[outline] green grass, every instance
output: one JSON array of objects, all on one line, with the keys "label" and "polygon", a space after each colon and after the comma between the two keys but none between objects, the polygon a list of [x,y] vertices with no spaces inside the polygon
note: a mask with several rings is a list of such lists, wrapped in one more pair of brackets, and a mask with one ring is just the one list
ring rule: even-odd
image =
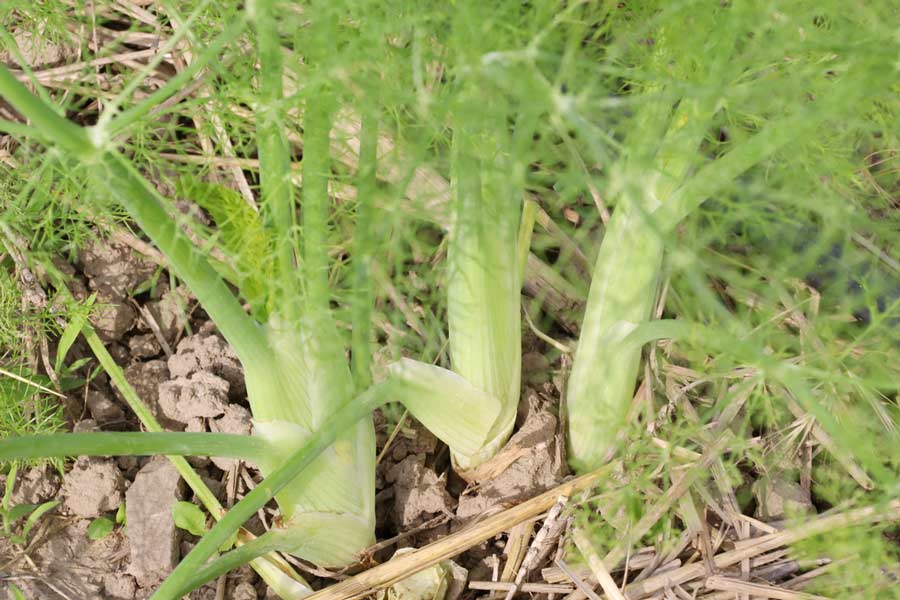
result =
[{"label": "green grass", "polygon": [[[64,428],[63,407],[53,381],[45,374],[37,373],[28,360],[27,345],[31,343],[33,351],[37,349],[42,337],[58,333],[51,310],[26,305],[21,292],[21,284],[15,277],[9,264],[4,264],[0,272],[0,367],[3,371],[0,375],[0,438],[60,431]],[[70,378],[65,378],[64,383],[70,386],[75,382]]]}]

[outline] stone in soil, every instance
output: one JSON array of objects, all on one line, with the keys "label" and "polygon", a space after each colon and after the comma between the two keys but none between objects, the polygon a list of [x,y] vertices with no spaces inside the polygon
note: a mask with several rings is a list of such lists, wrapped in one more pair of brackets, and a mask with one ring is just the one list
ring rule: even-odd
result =
[{"label": "stone in soil", "polygon": [[168,359],[168,367],[173,378],[182,377],[189,377],[196,373],[204,371],[209,372],[227,381],[230,385],[229,396],[232,401],[240,401],[244,399],[246,392],[242,367],[235,353],[222,338],[214,334],[206,334],[202,332],[183,339],[178,345],[175,354]]},{"label": "stone in soil", "polygon": [[93,420],[101,424],[122,420],[124,417],[124,412],[121,406],[120,406],[104,393],[93,389],[89,389],[86,396],[86,404]]},{"label": "stone in soil", "polygon": [[222,416],[228,403],[229,382],[207,371],[198,371],[187,377],[180,376],[170,381],[162,383],[158,386],[158,397],[159,407],[162,413],[166,418],[185,426],[193,419],[200,418],[212,418]]},{"label": "stone in soil", "polygon": [[50,500],[55,496],[60,487],[60,479],[55,469],[47,464],[18,473],[16,480],[15,488],[11,497],[11,505],[28,504],[40,504]]},{"label": "stone in soil", "polygon": [[63,507],[68,513],[87,518],[95,518],[104,513],[116,510],[122,501],[124,484],[123,478],[113,459],[81,457],[77,459],[70,472],[65,476],[62,491],[64,499]]},{"label": "stone in soil", "polygon": [[176,528],[172,514],[172,505],[183,498],[183,484],[179,474],[166,458],[156,457],[140,469],[126,495],[126,507],[127,531],[131,552],[130,571],[140,586],[145,587],[159,582],[173,570],[178,562],[180,531]]},{"label": "stone in soil", "polygon": [[403,531],[418,526],[439,514],[452,514],[453,500],[446,489],[446,481],[425,464],[425,454],[409,455],[391,468],[387,476],[387,481],[394,484],[394,519],[398,530]]}]

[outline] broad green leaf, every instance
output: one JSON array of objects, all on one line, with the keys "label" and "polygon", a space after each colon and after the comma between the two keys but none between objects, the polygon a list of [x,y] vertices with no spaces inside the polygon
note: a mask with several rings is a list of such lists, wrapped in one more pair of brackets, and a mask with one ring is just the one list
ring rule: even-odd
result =
[{"label": "broad green leaf", "polygon": [[179,501],[172,506],[172,513],[176,526],[187,531],[196,536],[201,536],[205,534],[207,530],[206,519],[205,513],[196,505],[190,502],[183,501]]},{"label": "broad green leaf", "polygon": [[466,469],[474,467],[493,456],[506,441],[508,430],[496,432],[495,425],[503,409],[501,400],[476,387],[460,374],[437,366],[407,359],[402,359],[388,368],[396,387],[397,399],[404,404],[415,417],[451,448],[457,466]]},{"label": "broad green leaf", "polygon": [[114,522],[109,517],[100,517],[92,521],[88,527],[87,532],[87,537],[92,540],[98,540],[106,537],[111,534],[115,526]]},{"label": "broad green leaf", "polygon": [[29,514],[40,506],[37,504],[20,504],[11,508],[7,516],[9,524],[12,524]]}]

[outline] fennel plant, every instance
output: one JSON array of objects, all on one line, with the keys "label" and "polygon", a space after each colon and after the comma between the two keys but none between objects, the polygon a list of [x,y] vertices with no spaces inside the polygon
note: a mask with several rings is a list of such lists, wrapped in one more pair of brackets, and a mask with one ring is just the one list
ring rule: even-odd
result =
[{"label": "fennel plant", "polygon": [[[255,27],[260,68],[256,125],[261,168],[261,211],[242,212],[244,219],[219,224],[226,233],[231,228],[235,254],[247,244],[263,244],[265,251],[255,257],[244,252],[238,269],[214,264],[191,243],[157,191],[115,147],[113,136],[177,89],[177,80],[149,99],[116,113],[140,80],[140,75],[91,129],[84,129],[61,117],[52,106],[28,92],[4,67],[0,76],[3,97],[29,118],[37,136],[92,172],[95,184],[108,186],[109,191],[165,255],[172,270],[188,284],[243,362],[256,436],[266,451],[254,453],[248,445],[234,441],[220,446],[217,452],[242,455],[258,464],[265,475],[275,472],[357,394],[329,303],[327,237],[329,205],[328,187],[331,165],[329,135],[336,100],[328,102],[328,89],[308,87],[303,121],[304,137],[302,223],[295,222],[295,203],[284,124],[283,65],[273,2],[258,2],[248,11],[235,11],[219,45],[233,39],[250,21]],[[283,516],[275,545],[321,565],[340,566],[351,562],[356,554],[374,541],[374,431],[370,417],[341,432],[300,477],[293,477],[274,492]],[[80,452],[105,452],[119,442],[119,452],[129,452],[125,437],[105,444],[100,435]],[[177,449],[157,446],[156,451],[174,455],[208,452],[198,438]],[[221,273],[251,302],[251,315],[246,312]],[[216,56],[210,51],[192,64],[195,73]],[[316,26],[328,28],[330,20],[325,9]],[[368,318],[367,308],[360,308],[361,317]],[[152,435],[143,439],[152,446]],[[328,32],[313,32],[327,38]],[[59,448],[49,452],[59,457]]]},{"label": "fennel plant", "polygon": [[[679,336],[714,378],[736,366],[754,365],[773,387],[788,389],[846,449],[860,428],[842,427],[816,395],[826,385],[861,394],[876,407],[882,405],[894,373],[864,360],[865,380],[858,382],[854,351],[873,331],[819,353],[810,367],[796,366],[797,344],[768,321],[782,306],[749,316],[725,305],[745,287],[767,302],[785,291],[775,277],[750,280],[767,266],[723,266],[707,254],[726,251],[735,229],[763,223],[762,239],[774,232],[760,215],[809,220],[832,235],[845,223],[874,229],[883,245],[890,227],[874,227],[855,193],[820,183],[840,170],[828,158],[829,131],[854,152],[892,130],[896,113],[879,111],[897,76],[888,8],[809,3],[582,3],[533,2],[459,3],[285,3],[258,1],[237,9],[207,1],[183,19],[177,36],[196,45],[191,61],[171,79],[132,102],[145,72],[104,104],[98,124],[83,129],[63,117],[40,85],[37,98],[0,67],[0,92],[29,122],[0,121],[0,130],[48,145],[45,163],[91,175],[94,189],[106,189],[165,254],[174,273],[186,282],[243,362],[257,432],[252,438],[164,433],[28,438],[0,442],[0,457],[127,453],[212,454],[243,457],[260,465],[267,478],[208,533],[156,594],[171,599],[236,566],[277,548],[325,565],[346,564],[373,539],[374,438],[368,412],[379,403],[399,401],[450,446],[455,467],[469,474],[501,448],[515,421],[521,365],[520,266],[530,247],[517,235],[524,192],[533,192],[549,211],[573,207],[592,216],[585,227],[545,226],[534,245],[575,300],[591,285],[567,395],[571,463],[581,469],[604,462],[626,422],[646,341]],[[443,162],[451,182],[446,294],[449,340],[449,369],[406,359],[389,368],[388,384],[372,384],[372,271],[380,219],[395,219],[399,238],[407,220],[376,213],[376,200],[400,197],[421,163]],[[259,194],[248,199],[190,174],[179,191],[211,214],[216,230],[205,241],[228,257],[222,262],[190,242],[183,232],[193,226],[139,173],[158,159],[158,134],[184,156],[195,151],[179,134],[179,105],[167,102],[196,80],[205,80],[217,93],[186,100],[187,112],[251,115],[226,119],[242,156],[258,156]],[[284,519],[280,527],[211,562],[207,562],[254,511],[276,497]],[[889,482],[896,452],[859,450],[860,460],[879,482]],[[353,265],[344,313],[333,286],[348,248]],[[427,306],[422,337],[443,335],[442,313]],[[358,137],[340,144],[347,113],[359,115]],[[582,249],[595,262],[592,274],[565,263]],[[332,215],[355,210],[352,229],[332,231]],[[675,310],[682,322],[651,321],[657,307]],[[298,128],[302,126],[302,169],[292,171]],[[662,470],[670,456],[632,449]],[[603,229],[591,227],[609,203],[613,217]],[[386,128],[399,149],[386,151],[379,133]],[[855,173],[861,157],[853,154],[841,174]],[[657,292],[668,279],[670,295],[661,306]],[[356,192],[331,201],[345,182]],[[442,343],[416,339],[416,347],[441,348]],[[711,293],[721,279],[728,293]]]},{"label": "fennel plant", "polygon": [[[578,346],[568,386],[570,462],[582,468],[602,464],[613,450],[634,393],[641,355],[641,345],[629,342],[629,335],[653,318],[663,274],[664,248],[678,249],[676,226],[710,199],[739,198],[754,182],[765,188],[766,171],[773,164],[795,164],[810,173],[796,177],[829,177],[830,173],[813,170],[801,159],[824,138],[823,129],[834,128],[849,136],[882,127],[866,116],[876,106],[865,90],[884,90],[892,70],[890,53],[883,51],[890,33],[880,25],[876,7],[838,13],[799,2],[776,11],[769,5],[726,5],[698,10],[692,2],[664,6],[648,3],[635,9],[608,12],[615,36],[601,71],[626,72],[633,114],[610,168],[606,188],[615,208],[599,248]],[[727,319],[721,335],[740,339],[748,333],[738,321]],[[678,273],[690,272],[690,266],[680,264]],[[783,210],[774,198],[770,210]],[[693,39],[702,32],[703,43]],[[596,148],[605,147],[598,137]]]}]

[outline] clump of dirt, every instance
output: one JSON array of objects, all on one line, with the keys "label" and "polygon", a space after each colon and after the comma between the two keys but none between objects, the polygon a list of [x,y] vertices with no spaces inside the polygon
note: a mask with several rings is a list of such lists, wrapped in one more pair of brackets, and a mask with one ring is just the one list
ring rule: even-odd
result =
[{"label": "clump of dirt", "polygon": [[[214,419],[208,421],[209,429],[214,432],[221,433],[226,433],[238,435],[250,435],[252,429],[251,412],[242,406],[234,404],[227,404],[224,409],[224,413],[221,417]],[[211,462],[220,469],[227,472],[239,461],[237,459],[220,457],[210,457]]]},{"label": "clump of dirt", "polygon": [[[194,432],[209,431],[242,435],[250,435],[252,427],[251,415],[248,409],[236,402],[246,402],[246,389],[242,367],[235,353],[220,336],[216,334],[210,324],[204,324],[198,333],[185,338],[177,345],[177,352],[167,360],[167,372],[172,378],[157,384],[157,396],[160,415],[176,429]],[[230,470],[238,461],[229,458],[209,457],[213,464],[224,471]],[[195,464],[203,464],[205,459],[193,458]]]},{"label": "clump of dirt", "polygon": [[117,509],[123,500],[124,480],[122,475],[113,459],[90,457],[79,457],[66,476],[61,491],[64,498],[63,507],[67,512],[81,517],[92,518]]},{"label": "clump of dirt", "polygon": [[[380,531],[387,537],[416,530],[417,532],[406,539],[403,544],[418,546],[426,544],[450,532],[448,523],[451,518],[457,501],[448,490],[449,462],[445,446],[439,443],[435,436],[414,419],[401,422],[398,430],[388,424],[384,415],[377,410],[374,415],[379,450],[384,455],[376,470],[377,516]],[[387,560],[391,554],[384,554],[383,559]]]},{"label": "clump of dirt", "polygon": [[172,513],[172,505],[183,498],[184,484],[171,462],[163,457],[156,457],[139,470],[126,494],[126,518],[131,560],[129,571],[142,587],[157,584],[175,568],[179,559],[180,530],[176,527]]},{"label": "clump of dirt", "polygon": [[804,514],[815,513],[809,490],[805,488],[799,483],[785,474],[777,474],[770,477],[763,477],[754,482],[753,492],[757,502],[756,517],[764,521],[773,521]]},{"label": "clump of dirt", "polygon": [[[169,380],[169,371],[165,361],[156,359],[144,362],[135,362],[124,368],[124,375],[129,384],[133,387],[137,394],[148,406],[156,418],[160,420],[162,427],[177,429],[177,424],[168,420],[163,413],[159,405],[159,385]],[[117,389],[117,395],[124,401]]]},{"label": "clump of dirt", "polygon": [[61,482],[58,473],[51,465],[47,464],[30,469],[24,473],[20,473],[16,479],[16,486],[11,497],[11,502],[13,506],[21,504],[40,504],[51,500],[59,491]]},{"label": "clump of dirt", "polygon": [[128,350],[132,357],[139,359],[143,359],[154,358],[158,356],[162,353],[162,348],[155,334],[150,333],[140,334],[131,336],[128,340]]},{"label": "clump of dirt", "polygon": [[85,399],[86,405],[93,420],[102,425],[123,420],[124,416],[123,408],[105,393],[91,387],[87,392]]},{"label": "clump of dirt", "polygon": [[[44,67],[62,63],[78,55],[77,45],[72,43],[61,44],[49,42],[46,38],[39,33],[17,28],[13,28],[12,36],[18,50],[25,62],[32,67]],[[14,68],[19,68],[19,58],[5,48],[0,51],[0,62]]]},{"label": "clump of dirt", "polygon": [[[119,530],[99,540],[90,540],[87,534],[90,520],[49,517],[46,526],[39,539],[30,544],[29,558],[39,569],[38,573],[20,576],[12,576],[9,580],[22,590],[27,598],[39,599],[76,598],[80,600],[133,600],[137,587],[133,578],[122,572],[128,552],[128,542]],[[0,555],[16,555],[15,562],[24,558],[22,554],[3,547],[5,540],[0,539]]]},{"label": "clump of dirt", "polygon": [[181,340],[177,347],[177,351],[168,361],[168,368],[173,378],[189,378],[196,373],[203,372],[209,373],[224,380],[229,384],[228,397],[233,401],[243,401],[246,397],[246,386],[244,381],[243,370],[237,355],[219,335],[213,333],[212,322],[209,323],[198,333]]},{"label": "clump of dirt", "polygon": [[253,585],[247,582],[241,582],[235,586],[231,594],[231,600],[257,600],[258,597],[257,592]]},{"label": "clump of dirt", "polygon": [[184,286],[179,286],[174,289],[162,291],[161,296],[158,300],[150,300],[144,304],[144,308],[149,317],[141,320],[136,328],[140,331],[147,331],[151,333],[140,336],[134,336],[135,344],[143,344],[144,348],[139,348],[140,352],[147,353],[159,348],[153,356],[158,355],[161,348],[150,323],[149,318],[155,324],[166,343],[172,347],[187,324],[187,315],[184,309],[190,298],[190,294]]},{"label": "clump of dirt", "polygon": [[124,335],[134,325],[136,314],[133,308],[125,301],[102,292],[97,295],[96,301],[98,308],[92,312],[91,322],[100,338],[105,342],[119,341]]},{"label": "clump of dirt", "polygon": [[562,445],[558,437],[558,420],[546,401],[531,391],[520,407],[517,430],[497,456],[466,474],[468,480],[475,484],[470,490],[459,497],[456,525],[462,525],[474,517],[495,508],[511,506],[560,483],[567,472]]},{"label": "clump of dirt", "polygon": [[438,474],[425,464],[426,458],[425,454],[414,454],[406,457],[390,469],[386,479],[388,483],[392,483],[394,488],[394,522],[400,531],[412,529],[421,525],[441,514],[451,515],[456,502],[446,490],[446,477]]},{"label": "clump of dirt", "polygon": [[79,256],[84,274],[89,279],[89,285],[92,290],[120,298],[125,297],[129,292],[152,276],[157,267],[152,262],[136,254],[127,246],[108,240],[96,239],[85,245]]},{"label": "clump of dirt", "polygon": [[87,277],[90,289],[97,293],[97,309],[92,314],[91,321],[100,337],[106,342],[118,341],[134,326],[137,316],[137,311],[128,301],[128,294],[136,287],[151,277],[157,267],[151,262],[134,254],[129,247],[110,241],[99,239],[93,241],[83,248],[80,255],[83,273]]},{"label": "clump of dirt", "polygon": [[178,423],[184,428],[192,419],[220,417],[224,414],[228,399],[229,382],[206,371],[199,371],[194,373],[189,377],[177,377],[169,381],[159,384],[158,391],[160,409],[163,415],[170,420]]}]

